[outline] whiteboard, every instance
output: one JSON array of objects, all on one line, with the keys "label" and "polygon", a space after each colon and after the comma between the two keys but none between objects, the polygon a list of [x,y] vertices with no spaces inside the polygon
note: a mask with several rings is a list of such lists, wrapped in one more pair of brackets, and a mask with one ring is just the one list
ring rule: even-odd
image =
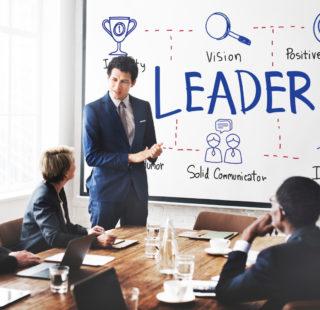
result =
[{"label": "whiteboard", "polygon": [[[320,148],[319,128],[320,82],[320,9],[319,0],[273,0],[265,1],[243,0],[236,1],[216,0],[189,1],[185,0],[140,1],[109,1],[91,0],[86,2],[85,16],[84,63],[84,88],[83,105],[103,96],[107,90],[106,66],[115,54],[126,53],[136,59],[139,69],[137,83],[131,90],[132,95],[150,102],[154,118],[158,142],[163,142],[163,153],[155,165],[147,164],[150,200],[203,204],[214,204],[255,207],[265,207],[270,197],[285,178],[295,175],[302,175],[319,180]],[[84,165],[83,181],[91,170]]]}]

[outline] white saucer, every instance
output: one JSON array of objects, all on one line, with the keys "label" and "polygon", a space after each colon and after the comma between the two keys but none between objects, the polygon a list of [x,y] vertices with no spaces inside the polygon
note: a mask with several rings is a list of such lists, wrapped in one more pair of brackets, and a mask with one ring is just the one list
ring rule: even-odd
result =
[{"label": "white saucer", "polygon": [[181,303],[186,303],[191,302],[195,300],[195,296],[193,294],[189,294],[187,295],[182,299],[173,299],[165,294],[165,292],[161,292],[157,294],[156,297],[159,301],[167,303],[176,303],[174,304]]},{"label": "white saucer", "polygon": [[207,248],[206,247],[205,252],[212,255],[226,255],[228,254],[233,250],[229,248],[219,250],[218,248],[218,250],[213,248]]}]

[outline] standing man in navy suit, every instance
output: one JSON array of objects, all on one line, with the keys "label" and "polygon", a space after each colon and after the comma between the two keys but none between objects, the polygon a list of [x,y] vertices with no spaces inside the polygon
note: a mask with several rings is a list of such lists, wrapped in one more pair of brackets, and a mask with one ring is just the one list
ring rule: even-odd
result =
[{"label": "standing man in navy suit", "polygon": [[93,167],[91,174],[87,180],[87,186],[90,197],[89,210],[92,226],[99,225],[107,229],[114,228],[120,218],[120,225],[146,225],[148,210],[148,187],[146,171],[144,161],[148,159],[153,163],[162,152],[162,144],[157,144],[151,109],[148,102],[129,95],[130,88],[135,85],[138,74],[138,66],[132,57],[120,56],[111,60],[107,70],[109,91],[105,96],[85,106],[83,117],[83,142],[85,158],[88,165]]}]

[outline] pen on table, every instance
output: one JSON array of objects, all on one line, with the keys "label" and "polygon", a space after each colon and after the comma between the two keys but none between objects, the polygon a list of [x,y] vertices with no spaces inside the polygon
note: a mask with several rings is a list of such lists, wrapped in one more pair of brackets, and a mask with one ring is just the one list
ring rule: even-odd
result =
[{"label": "pen on table", "polygon": [[125,239],[117,239],[116,241],[115,239],[114,245],[119,244],[125,241]]}]

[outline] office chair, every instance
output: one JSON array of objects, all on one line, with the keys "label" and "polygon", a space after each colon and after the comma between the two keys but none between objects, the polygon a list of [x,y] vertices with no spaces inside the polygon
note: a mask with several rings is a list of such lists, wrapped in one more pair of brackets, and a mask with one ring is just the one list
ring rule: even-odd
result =
[{"label": "office chair", "polygon": [[195,230],[200,230],[204,229],[204,230],[227,231],[232,231],[241,233],[246,227],[256,220],[255,217],[239,215],[223,213],[215,212],[209,212],[205,211],[199,213],[193,228]]},{"label": "office chair", "polygon": [[17,244],[19,243],[20,239],[20,235],[22,226],[23,218],[8,221],[0,224],[0,245],[7,248],[12,249],[14,249]]}]

